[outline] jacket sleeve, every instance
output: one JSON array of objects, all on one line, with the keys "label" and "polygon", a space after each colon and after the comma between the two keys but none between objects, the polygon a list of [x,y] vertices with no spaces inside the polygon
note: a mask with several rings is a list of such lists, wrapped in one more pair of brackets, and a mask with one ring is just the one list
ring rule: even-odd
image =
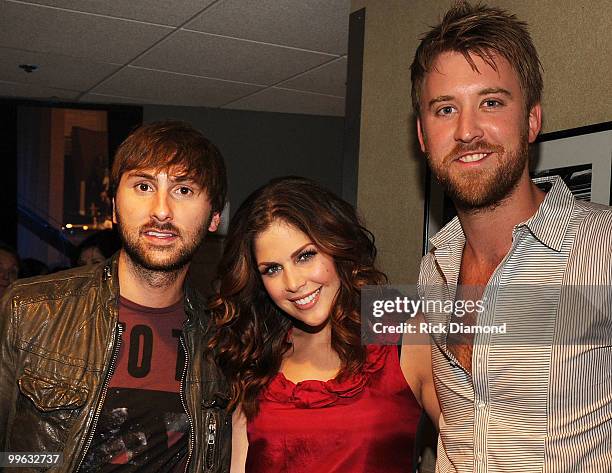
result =
[{"label": "jacket sleeve", "polygon": [[9,423],[14,412],[18,389],[16,375],[16,360],[14,322],[14,315],[12,309],[12,292],[9,288],[0,300],[0,451],[6,451],[8,432],[10,432],[10,427]]}]

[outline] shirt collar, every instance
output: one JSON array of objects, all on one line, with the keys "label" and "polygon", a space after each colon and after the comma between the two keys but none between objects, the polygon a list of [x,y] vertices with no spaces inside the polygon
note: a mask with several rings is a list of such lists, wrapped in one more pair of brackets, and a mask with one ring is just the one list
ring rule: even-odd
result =
[{"label": "shirt collar", "polygon": [[[572,215],[575,199],[566,185],[560,177],[555,177],[552,181],[552,186],[535,214],[526,221],[517,225],[515,229],[525,226],[538,241],[556,251],[560,251]],[[429,240],[436,249],[440,249],[453,243],[463,245],[465,241],[465,236],[458,217],[455,217]]]},{"label": "shirt collar", "polygon": [[463,244],[465,241],[465,237],[459,218],[456,216],[437,233],[430,239],[431,244],[437,249],[445,246],[453,242],[460,242]]},{"label": "shirt collar", "polygon": [[552,186],[546,195],[537,212],[529,219],[525,222],[516,226],[516,228],[523,226],[527,227],[534,237],[543,244],[556,251],[560,251],[573,213],[575,198],[564,182],[560,177],[555,177],[552,182]]},{"label": "shirt collar", "polygon": [[430,240],[434,247],[433,254],[445,279],[447,284],[451,289],[450,297],[455,298],[454,292],[458,282],[460,265],[462,258],[462,254],[465,243],[465,236],[458,217],[455,217],[434,236]]}]

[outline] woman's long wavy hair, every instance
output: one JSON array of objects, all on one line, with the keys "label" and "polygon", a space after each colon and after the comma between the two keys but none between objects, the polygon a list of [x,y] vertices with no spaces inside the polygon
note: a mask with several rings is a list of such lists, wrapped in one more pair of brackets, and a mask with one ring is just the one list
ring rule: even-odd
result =
[{"label": "woman's long wavy hair", "polygon": [[279,371],[283,355],[292,347],[287,336],[292,324],[291,319],[274,304],[263,285],[254,254],[254,240],[274,222],[287,223],[303,232],[321,252],[333,257],[341,284],[330,313],[331,333],[331,344],[342,362],[338,377],[342,379],[361,370],[365,359],[365,350],[361,343],[360,304],[360,288],[366,285],[377,285],[387,282],[386,276],[374,267],[376,252],[373,235],[362,226],[354,208],[334,194],[308,179],[296,177],[287,177],[273,180],[250,195],[240,207],[230,222],[223,255],[219,265],[216,296],[211,300],[210,306],[217,331],[210,344],[216,355],[217,361],[230,382],[232,397],[229,410],[239,405],[247,418],[252,419],[258,412],[258,395]]}]

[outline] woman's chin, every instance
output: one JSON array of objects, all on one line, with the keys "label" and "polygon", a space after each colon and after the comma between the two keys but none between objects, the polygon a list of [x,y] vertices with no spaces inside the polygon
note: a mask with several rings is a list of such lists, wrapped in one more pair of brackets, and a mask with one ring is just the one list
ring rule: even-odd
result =
[{"label": "woman's chin", "polygon": [[298,330],[310,334],[315,334],[320,332],[328,326],[330,321],[329,317],[320,323],[316,324],[311,324],[297,319],[291,316],[291,319],[293,324],[294,330]]}]

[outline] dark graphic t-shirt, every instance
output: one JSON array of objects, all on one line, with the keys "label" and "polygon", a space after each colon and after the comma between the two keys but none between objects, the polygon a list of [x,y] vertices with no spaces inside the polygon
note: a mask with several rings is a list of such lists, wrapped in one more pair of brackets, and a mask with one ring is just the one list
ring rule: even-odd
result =
[{"label": "dark graphic t-shirt", "polygon": [[141,306],[120,297],[119,310],[119,320],[123,327],[123,336],[114,373],[111,378],[92,442],[80,470],[84,472],[178,472],[184,470],[189,434],[189,421],[180,397],[180,384],[185,362],[184,353],[180,340],[182,325],[185,318],[182,301],[170,307],[158,309]]}]

